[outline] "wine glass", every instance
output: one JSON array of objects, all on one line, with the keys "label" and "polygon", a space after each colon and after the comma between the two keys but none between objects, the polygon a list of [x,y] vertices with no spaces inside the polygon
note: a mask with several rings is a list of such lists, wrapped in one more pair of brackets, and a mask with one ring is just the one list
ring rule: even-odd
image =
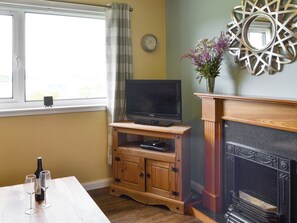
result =
[{"label": "wine glass", "polygon": [[51,174],[49,170],[43,170],[42,172],[41,170],[39,177],[41,190],[42,188],[44,191],[44,202],[41,206],[41,208],[47,208],[51,206],[51,204],[49,203],[47,203],[47,196],[46,191],[50,185],[51,181]]},{"label": "wine glass", "polygon": [[29,209],[26,211],[25,212],[26,214],[31,215],[37,212],[37,210],[36,209],[32,207],[32,195],[36,192],[37,188],[37,184],[38,182],[35,175],[34,174],[30,174],[25,177],[24,188],[27,194],[28,193],[30,196],[30,209]]}]

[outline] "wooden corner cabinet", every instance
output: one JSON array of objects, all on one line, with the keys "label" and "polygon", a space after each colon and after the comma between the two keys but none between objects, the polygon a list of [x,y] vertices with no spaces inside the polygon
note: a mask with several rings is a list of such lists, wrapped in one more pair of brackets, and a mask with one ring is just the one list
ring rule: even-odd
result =
[{"label": "wooden corner cabinet", "polygon": [[[189,138],[191,128],[186,126],[176,126],[164,127],[134,124],[130,122],[120,122],[116,123],[112,123],[113,131],[113,183],[110,188],[110,194],[118,196],[122,195],[126,195],[141,203],[153,205],[163,205],[168,207],[171,211],[184,214],[186,210],[186,204],[190,196],[190,151]],[[164,141],[169,146],[169,150],[165,152],[154,151],[140,148],[140,143],[147,141],[152,141],[157,140]]]}]

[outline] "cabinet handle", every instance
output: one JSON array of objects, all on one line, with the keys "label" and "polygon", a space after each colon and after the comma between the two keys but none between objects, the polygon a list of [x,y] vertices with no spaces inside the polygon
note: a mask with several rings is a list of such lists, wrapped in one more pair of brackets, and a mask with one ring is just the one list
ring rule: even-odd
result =
[{"label": "cabinet handle", "polygon": [[146,176],[148,177],[146,178],[148,178],[152,177],[151,176],[148,172]]},{"label": "cabinet handle", "polygon": [[139,176],[141,178],[145,177],[144,176],[144,173],[140,173]]}]

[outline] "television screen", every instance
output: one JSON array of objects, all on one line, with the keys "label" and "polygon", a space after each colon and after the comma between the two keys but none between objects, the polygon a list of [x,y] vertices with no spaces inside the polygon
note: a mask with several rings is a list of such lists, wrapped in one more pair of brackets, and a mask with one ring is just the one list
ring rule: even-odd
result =
[{"label": "television screen", "polygon": [[181,80],[126,80],[126,110],[128,118],[132,118],[132,119],[144,124],[149,124],[162,125],[165,123],[164,125],[169,125],[175,122],[181,122]]}]

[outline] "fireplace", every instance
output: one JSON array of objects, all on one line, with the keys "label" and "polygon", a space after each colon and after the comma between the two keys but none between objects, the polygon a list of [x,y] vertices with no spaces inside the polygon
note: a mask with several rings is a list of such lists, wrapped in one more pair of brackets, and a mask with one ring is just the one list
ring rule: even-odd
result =
[{"label": "fireplace", "polygon": [[224,191],[225,205],[228,209],[225,215],[227,222],[268,222],[290,223],[295,221],[295,216],[294,208],[296,203],[296,199],[294,195],[294,186],[296,171],[295,161],[282,157],[270,154],[254,148],[231,142],[225,142],[225,175],[224,179],[225,183]]},{"label": "fireplace", "polygon": [[224,126],[224,205],[228,222],[237,222],[241,219],[244,222],[271,222],[288,223],[295,222],[296,214],[294,210],[296,206],[296,171],[297,147],[297,134],[285,131],[233,122],[225,121]]},{"label": "fireplace", "polygon": [[[203,205],[210,210],[216,213],[225,213],[229,207],[234,208],[239,212],[241,207],[248,203],[250,210],[254,204],[251,205],[245,200],[252,199],[269,207],[259,214],[265,216],[272,215],[277,219],[273,222],[294,222],[295,215],[291,220],[282,220],[289,216],[286,212],[291,212],[292,208],[296,208],[291,205],[288,211],[283,210],[285,207],[278,205],[282,202],[289,196],[294,195],[294,200],[289,199],[288,203],[296,201],[295,195],[297,190],[295,184],[291,179],[291,174],[296,175],[295,162],[297,159],[297,101],[290,100],[263,98],[209,94],[200,94],[194,94],[202,99],[202,119],[204,123],[205,157],[205,187],[203,193]],[[233,154],[227,152],[230,160],[235,159],[235,164],[229,163],[229,169],[235,177],[228,185],[224,185],[225,177],[223,170],[224,165],[225,149],[229,147],[234,147],[234,151],[245,151],[239,153],[254,157],[255,154],[268,162],[278,167],[272,167],[255,162],[241,156],[234,152]],[[225,136],[226,128],[224,125],[229,122],[243,124],[246,126],[256,127],[256,129],[246,131],[246,127],[235,130],[232,135],[236,138],[231,139]],[[249,175],[245,175],[246,172],[259,173],[258,179],[265,175],[271,175],[267,184],[274,186],[266,190],[260,189],[261,187],[268,188],[267,185],[248,184],[254,180]],[[271,133],[270,130],[287,132],[289,136],[279,136],[278,132]],[[289,170],[287,172],[280,168],[284,163],[288,164]],[[291,187],[283,195],[279,196],[281,190],[286,187]],[[258,133],[258,127],[266,129],[263,133]],[[263,222],[269,222],[269,217],[262,221]],[[266,135],[272,135],[272,139],[267,138]],[[235,222],[246,222],[239,219]],[[293,146],[288,144],[288,142],[293,142]],[[238,180],[237,175],[243,176]],[[287,178],[291,180],[286,184]],[[273,157],[271,161],[267,158]],[[243,214],[241,217],[246,218]]]}]

